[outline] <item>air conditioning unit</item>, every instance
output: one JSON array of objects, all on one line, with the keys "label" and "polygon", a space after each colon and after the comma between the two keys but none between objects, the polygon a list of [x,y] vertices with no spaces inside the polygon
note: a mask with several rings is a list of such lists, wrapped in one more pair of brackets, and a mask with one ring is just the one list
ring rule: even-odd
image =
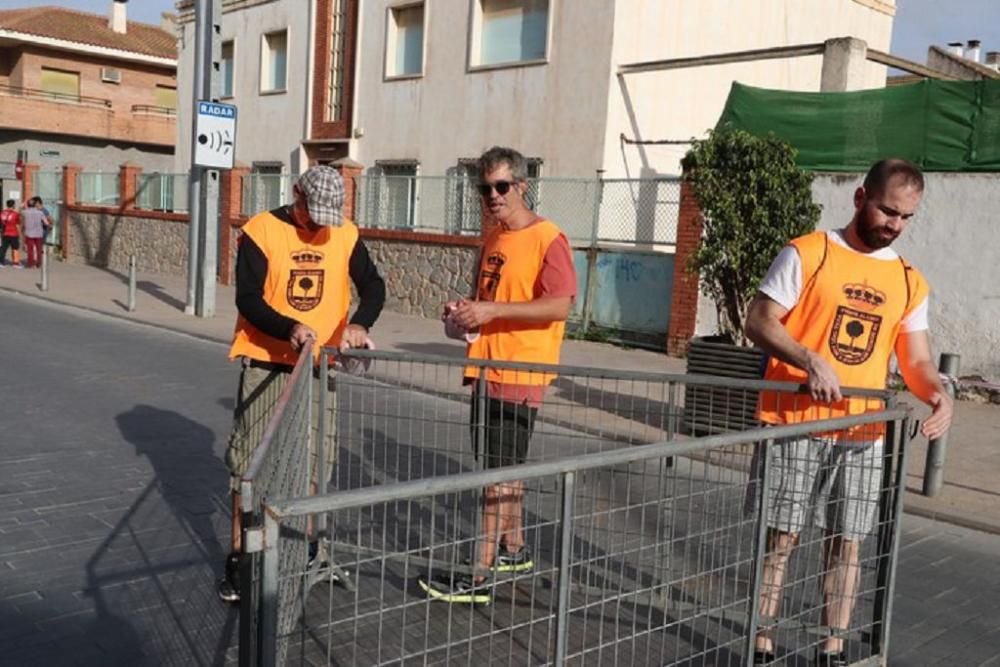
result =
[{"label": "air conditioning unit", "polygon": [[121,71],[115,68],[101,67],[101,80],[104,82],[113,83],[117,84],[121,82]]}]

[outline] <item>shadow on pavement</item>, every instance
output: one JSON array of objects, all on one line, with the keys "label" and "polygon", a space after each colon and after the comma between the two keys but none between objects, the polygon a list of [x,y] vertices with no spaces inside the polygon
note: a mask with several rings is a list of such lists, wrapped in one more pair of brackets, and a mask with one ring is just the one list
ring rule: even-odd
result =
[{"label": "shadow on pavement", "polygon": [[[136,289],[149,295],[157,299],[167,305],[177,310],[183,311],[185,307],[185,303],[181,300],[167,293],[158,283],[148,280],[136,280]],[[103,271],[116,277],[126,286],[128,282],[128,275],[114,269],[106,267],[98,267]],[[117,304],[124,307],[122,302],[115,300]]]},{"label": "shadow on pavement", "polygon": [[[236,638],[237,610],[221,603],[215,594],[215,580],[225,555],[215,524],[228,517],[224,495],[228,471],[213,451],[215,436],[210,429],[178,413],[140,404],[114,418],[122,435],[154,468],[154,479],[147,483],[142,464],[137,463],[135,500],[122,510],[118,520],[87,562],[85,596],[93,598],[96,615],[84,632],[104,653],[91,664],[166,665],[223,665]],[[131,473],[123,466],[123,476]]]}]

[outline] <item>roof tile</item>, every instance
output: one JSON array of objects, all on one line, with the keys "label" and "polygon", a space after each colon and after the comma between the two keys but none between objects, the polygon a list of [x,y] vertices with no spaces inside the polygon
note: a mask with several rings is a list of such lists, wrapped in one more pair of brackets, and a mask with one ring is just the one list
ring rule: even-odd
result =
[{"label": "roof tile", "polygon": [[115,33],[109,26],[109,16],[81,12],[61,7],[42,6],[29,8],[0,11],[0,29],[83,44],[114,49],[163,58],[177,59],[177,41],[174,35],[158,26],[132,21],[127,22],[126,34]]}]

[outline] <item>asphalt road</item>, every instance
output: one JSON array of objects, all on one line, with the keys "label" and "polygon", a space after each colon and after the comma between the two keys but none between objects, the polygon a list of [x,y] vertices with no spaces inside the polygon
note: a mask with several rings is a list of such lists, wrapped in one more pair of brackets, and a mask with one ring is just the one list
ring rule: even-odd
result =
[{"label": "asphalt road", "polygon": [[[0,665],[216,665],[236,660],[237,616],[235,610],[219,602],[213,589],[227,548],[228,520],[227,476],[222,457],[229,428],[237,371],[225,358],[225,346],[0,293],[0,621]],[[889,665],[1000,666],[1000,537],[905,515]]]}]

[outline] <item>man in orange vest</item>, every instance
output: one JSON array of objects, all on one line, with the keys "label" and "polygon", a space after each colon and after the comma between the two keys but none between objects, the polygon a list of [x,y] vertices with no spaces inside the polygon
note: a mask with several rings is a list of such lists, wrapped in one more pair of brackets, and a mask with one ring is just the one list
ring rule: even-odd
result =
[{"label": "man in orange vest", "polygon": [[[493,224],[481,248],[473,299],[445,304],[445,319],[450,328],[467,334],[469,359],[558,364],[567,316],[576,293],[576,277],[569,241],[554,223],[537,215],[527,204],[527,162],[519,152],[509,148],[493,147],[481,156],[477,164],[480,181],[478,187],[484,212]],[[556,377],[553,373],[485,368],[485,397],[474,390],[472,398],[472,435],[474,451],[487,469],[526,462],[529,442],[546,386]],[[523,530],[524,482],[512,482],[483,489],[483,537],[474,561],[477,570],[512,573],[528,573],[534,566]],[[492,598],[484,576],[449,572],[438,577],[418,581],[430,597],[450,602],[483,603]],[[465,371],[466,383],[476,387],[481,369],[470,366]],[[483,443],[476,424],[485,422]]]},{"label": "man in orange vest", "polygon": [[[238,602],[241,535],[239,483],[262,437],[272,410],[301,349],[310,340],[317,358],[321,347],[365,347],[368,332],[380,314],[385,298],[385,285],[354,224],[343,216],[344,184],[338,171],[328,166],[314,166],[301,175],[293,189],[294,203],[253,217],[242,227],[237,260],[236,305],[239,313],[229,358],[241,360],[242,368],[226,461],[231,473],[232,507],[232,548],[217,592],[226,602]],[[313,484],[330,475],[333,460],[332,435],[325,441],[327,470],[313,472]],[[360,302],[355,315],[348,320],[351,281],[355,284]],[[333,433],[332,407],[322,418],[327,422],[326,434]]]},{"label": "man in orange vest", "polygon": [[[891,353],[895,352],[906,386],[933,410],[921,427],[926,438],[940,437],[950,425],[953,407],[932,361],[928,336],[928,286],[922,275],[889,247],[916,213],[925,187],[920,169],[901,159],[887,159],[874,164],[854,196],[855,215],[844,230],[818,231],[791,241],[774,260],[749,311],[745,329],[748,337],[770,356],[764,379],[807,384],[809,397],[762,391],[759,417],[768,424],[787,424],[862,413],[880,408],[861,398],[841,396],[841,386],[885,389]],[[822,622],[832,631],[817,649],[816,664],[830,666],[849,664],[842,636],[849,626],[858,587],[860,543],[871,533],[877,508],[882,466],[882,428],[863,427],[842,433],[826,434],[777,443],[769,455],[775,481],[769,492],[769,535],[761,588],[760,613],[764,618],[777,619],[788,560],[811,511],[816,525],[825,530]],[[774,634],[766,629],[756,635],[754,664],[768,664],[775,659]]]}]

